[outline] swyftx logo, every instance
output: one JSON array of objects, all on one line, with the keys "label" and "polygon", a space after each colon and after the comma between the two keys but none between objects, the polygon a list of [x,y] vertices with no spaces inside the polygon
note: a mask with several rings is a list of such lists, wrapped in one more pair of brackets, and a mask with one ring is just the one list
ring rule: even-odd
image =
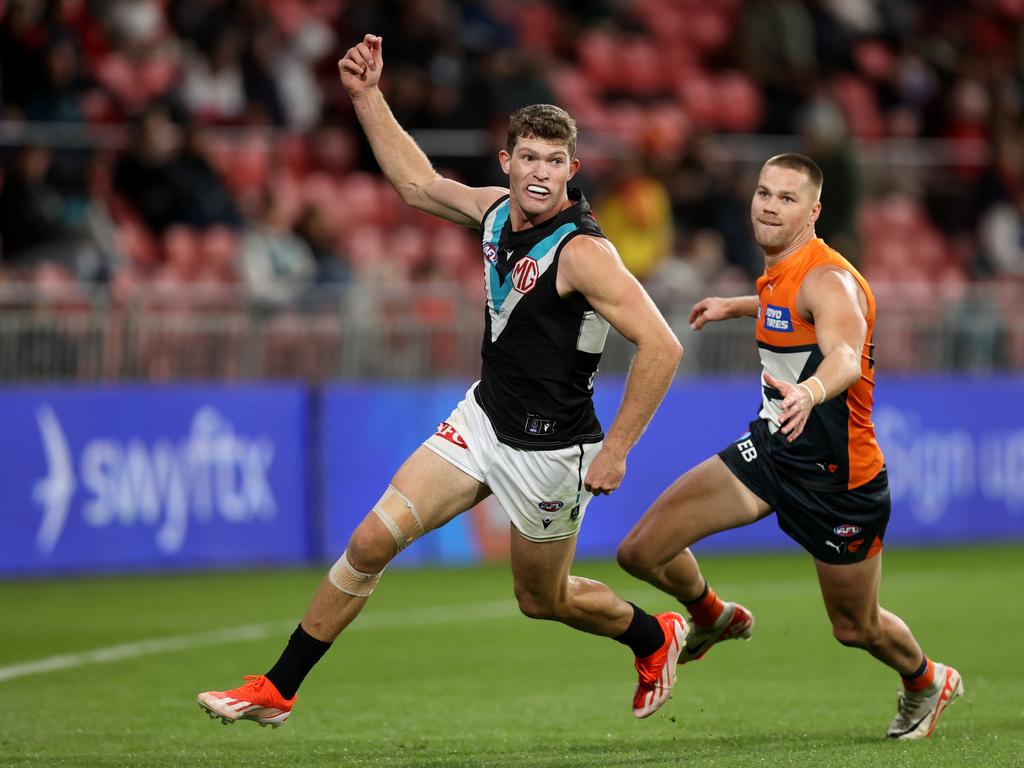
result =
[{"label": "swyftx logo", "polygon": [[[46,404],[36,410],[36,418],[49,472],[34,486],[33,499],[42,509],[42,520],[36,536],[36,549],[44,554],[53,551],[61,537],[70,514],[75,511],[90,528],[143,525],[155,528],[155,543],[161,551],[170,555],[180,550],[186,537],[190,518],[202,523],[218,519],[235,524],[275,518],[277,507],[267,476],[274,458],[274,443],[267,437],[248,438],[236,435],[233,425],[213,407],[203,407],[194,414],[188,437],[177,443],[161,438],[148,443],[139,438],[117,439],[98,436],[85,443],[77,457],[77,465],[57,414]],[[80,483],[88,496],[77,509],[71,507]]]}]

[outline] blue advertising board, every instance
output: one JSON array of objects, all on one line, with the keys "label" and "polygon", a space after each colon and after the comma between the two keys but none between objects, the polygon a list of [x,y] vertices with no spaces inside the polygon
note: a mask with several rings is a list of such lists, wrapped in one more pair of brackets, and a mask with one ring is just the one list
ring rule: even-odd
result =
[{"label": "blue advertising board", "polygon": [[0,391],[0,487],[4,488],[0,517],[0,575],[153,568],[215,567],[304,561],[310,555],[308,486],[309,394],[301,387],[166,387],[54,388]]},{"label": "blue advertising board", "polygon": [[[300,386],[198,386],[8,389],[0,392],[0,488],[0,575],[255,565],[335,559],[402,463],[464,397],[466,384],[328,386],[317,397]],[[876,391],[875,423],[889,469],[894,508],[886,542],[897,547],[1024,539],[1024,410],[1018,405],[1024,392],[1023,378],[885,378]],[[642,513],[675,478],[744,433],[758,406],[757,382],[735,379],[704,380],[676,384],[630,456],[622,488],[590,504],[577,549],[581,557],[609,557]],[[398,558],[402,564],[471,562],[508,557],[509,523],[500,507],[491,499],[415,543]],[[695,546],[699,552],[798,550],[770,517],[754,525],[716,535]],[[604,424],[610,423],[622,396],[622,381],[599,381],[595,403]]]},{"label": "blue advertising board", "polygon": [[[885,379],[876,390],[875,420],[892,482],[893,511],[886,543],[901,546],[1024,539],[1024,409],[1019,406],[1024,390],[1024,378],[915,377]],[[464,394],[465,384],[424,386],[360,385],[330,387],[323,394],[324,500],[326,516],[323,558],[334,559],[343,548],[351,531],[373,505],[402,461],[445,419]],[[588,510],[577,550],[580,556],[607,557],[651,503],[676,477],[739,437],[756,414],[761,397],[755,380],[730,378],[679,383],[672,388],[645,434],[631,453],[624,485],[612,495],[595,499]],[[409,548],[399,559],[405,563],[470,561],[502,554],[502,536],[507,541],[508,523],[493,503],[455,520]],[[799,550],[780,530],[771,516],[754,525],[713,536],[694,547],[697,552]],[[598,380],[595,401],[603,423],[610,424],[622,396],[622,381]]]}]

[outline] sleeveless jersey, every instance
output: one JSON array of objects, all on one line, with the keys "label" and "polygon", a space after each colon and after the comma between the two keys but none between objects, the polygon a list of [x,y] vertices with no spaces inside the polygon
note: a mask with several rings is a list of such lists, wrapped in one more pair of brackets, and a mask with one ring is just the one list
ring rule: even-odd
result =
[{"label": "sleeveless jersey", "polygon": [[579,293],[560,297],[555,286],[560,250],[577,235],[604,237],[580,191],[570,188],[569,197],[575,203],[539,226],[514,232],[509,221],[510,197],[504,196],[488,209],[481,223],[486,299],[481,381],[474,392],[501,442],[526,450],[549,450],[602,441],[603,433],[592,403],[592,385],[608,333],[608,324]]},{"label": "sleeveless jersey", "polygon": [[[816,337],[814,325],[800,317],[796,308],[796,297],[805,277],[812,268],[831,264],[851,273],[865,294],[867,331],[861,355],[861,377],[848,390],[813,408],[801,435],[790,444],[780,432],[773,442],[772,457],[781,472],[807,487],[825,491],[847,490],[858,487],[874,478],[884,465],[884,458],[877,442],[871,418],[874,382],[873,336],[876,305],[868,283],[848,261],[818,238],[767,270],[757,281],[759,307],[756,325],[756,338],[763,370],[780,380],[798,383],[812,375],[823,359]],[[774,436],[779,430],[781,393],[766,384],[762,373],[762,405],[759,414]],[[818,397],[814,383],[808,385]]]}]

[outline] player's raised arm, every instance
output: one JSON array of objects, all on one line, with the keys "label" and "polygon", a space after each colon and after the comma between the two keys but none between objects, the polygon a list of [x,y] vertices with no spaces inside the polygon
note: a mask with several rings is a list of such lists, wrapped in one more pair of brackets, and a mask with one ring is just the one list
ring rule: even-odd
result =
[{"label": "player's raised arm", "polygon": [[701,330],[707,322],[711,322],[747,316],[756,318],[760,301],[756,295],[745,296],[728,298],[714,297],[708,297],[697,302],[691,310],[689,317],[689,325],[695,330]]},{"label": "player's raised arm", "polygon": [[473,188],[443,177],[435,171],[427,157],[394,117],[378,86],[383,67],[382,38],[368,33],[361,42],[349,49],[338,63],[341,82],[352,99],[358,119],[367,137],[381,170],[405,203],[420,210],[464,226],[476,227],[491,204],[508,191],[499,187]]},{"label": "player's raised arm", "polygon": [[605,239],[582,236],[574,239],[564,248],[560,258],[557,280],[558,291],[562,296],[574,291],[583,295],[598,314],[627,339],[636,345],[637,351],[629,372],[624,397],[614,420],[606,434],[603,448],[593,461],[585,479],[586,488],[596,494],[609,493],[619,487],[626,470],[626,457],[643,432],[663,398],[683,356],[683,347],[648,294],[632,274],[626,269],[613,245]]}]

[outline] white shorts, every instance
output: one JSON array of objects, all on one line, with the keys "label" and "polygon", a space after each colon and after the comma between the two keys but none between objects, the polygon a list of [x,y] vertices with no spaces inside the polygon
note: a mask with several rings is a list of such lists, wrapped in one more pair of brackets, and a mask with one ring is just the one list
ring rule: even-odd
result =
[{"label": "white shorts", "polygon": [[577,534],[592,495],[582,485],[590,464],[601,448],[602,443],[585,444],[560,449],[531,451],[513,448],[499,441],[487,416],[476,400],[474,384],[446,421],[440,424],[436,433],[422,444],[472,477],[488,486],[520,534],[531,541],[548,541],[568,538]]}]

